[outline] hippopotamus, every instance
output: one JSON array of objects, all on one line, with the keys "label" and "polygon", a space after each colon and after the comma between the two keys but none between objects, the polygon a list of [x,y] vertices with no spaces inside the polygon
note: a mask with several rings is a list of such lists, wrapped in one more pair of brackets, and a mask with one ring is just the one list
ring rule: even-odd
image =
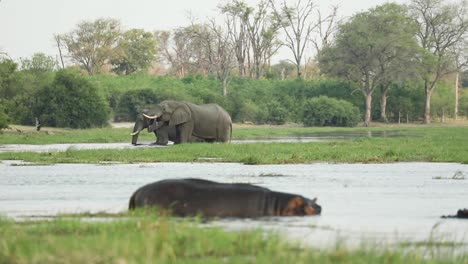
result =
[{"label": "hippopotamus", "polygon": [[200,179],[187,178],[189,179],[167,179],[148,184],[136,190],[130,198],[129,205],[130,210],[140,207],[157,207],[164,210],[168,209],[170,213],[176,216],[190,216],[201,215],[205,217],[228,217],[251,218],[265,216],[302,216],[317,215],[321,213],[321,206],[316,203],[317,198],[309,199],[300,195],[273,191],[269,189],[249,184],[235,183],[236,184],[222,183]]},{"label": "hippopotamus", "polygon": [[441,216],[443,217],[441,218],[453,218],[468,219],[468,209],[466,208],[464,209],[460,209],[458,210],[456,215]]}]

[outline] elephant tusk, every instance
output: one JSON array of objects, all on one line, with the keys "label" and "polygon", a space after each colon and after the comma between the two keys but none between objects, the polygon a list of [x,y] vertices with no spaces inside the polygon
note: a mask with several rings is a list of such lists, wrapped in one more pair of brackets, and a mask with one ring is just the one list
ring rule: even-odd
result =
[{"label": "elephant tusk", "polygon": [[141,131],[137,131],[132,133],[131,132],[131,136],[134,136],[139,134],[140,132]]},{"label": "elephant tusk", "polygon": [[156,119],[158,116],[157,115],[151,116],[148,115],[143,113],[143,116],[149,119]]}]

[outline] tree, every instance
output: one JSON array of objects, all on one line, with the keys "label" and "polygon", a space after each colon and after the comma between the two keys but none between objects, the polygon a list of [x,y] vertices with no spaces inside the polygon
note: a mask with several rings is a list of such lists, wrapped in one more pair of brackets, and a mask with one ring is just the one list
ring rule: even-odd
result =
[{"label": "tree", "polygon": [[328,47],[332,40],[332,38],[336,32],[339,21],[335,20],[337,19],[338,6],[331,6],[331,10],[329,14],[324,18],[323,18],[320,10],[317,10],[317,20],[319,23],[316,28],[315,33],[310,40],[314,47],[316,52],[316,56],[318,56],[323,48]]},{"label": "tree", "polygon": [[[305,50],[314,31],[321,32],[322,24],[328,21],[333,23],[333,20],[336,15],[336,8],[331,15],[324,18],[321,17],[318,7],[314,5],[313,1],[307,0],[304,3],[300,0],[294,3],[294,5],[288,6],[285,0],[281,3],[279,9],[275,5],[273,0],[269,0],[276,18],[284,32],[286,37],[284,44],[293,54],[294,58],[293,62],[296,66],[297,77],[301,79],[302,75],[301,66]],[[318,17],[314,19],[313,14],[314,10],[318,13]],[[316,47],[318,48],[318,42]],[[327,37],[329,36],[327,32]]]},{"label": "tree", "polygon": [[197,57],[200,59],[205,59],[206,61],[198,64],[202,65],[206,65],[208,73],[215,75],[222,85],[223,96],[227,96],[227,92],[228,80],[232,70],[235,66],[234,61],[234,48],[229,35],[224,29],[217,25],[214,19],[212,19],[209,24],[203,25],[196,25],[194,24],[189,28],[193,31],[191,33],[194,43],[199,43],[200,53],[206,53]]},{"label": "tree", "polygon": [[[8,128],[8,117],[5,111],[3,104],[0,104],[0,130],[6,128]],[[0,103],[2,103],[2,99],[0,99]]]},{"label": "tree", "polygon": [[147,70],[155,58],[156,48],[156,42],[153,34],[140,29],[132,29],[123,33],[119,39],[115,52],[114,57],[111,62],[113,66],[113,71],[120,74],[130,74],[139,70]]},{"label": "tree", "polygon": [[208,60],[206,57],[207,53],[203,42],[205,41],[194,35],[194,31],[207,37],[207,30],[206,25],[198,24],[192,24],[192,25],[175,29],[172,33],[167,31],[160,31],[155,33],[159,46],[160,55],[171,65],[171,68],[179,78],[183,78],[188,74],[202,74],[206,76],[208,72],[209,65],[207,64]]},{"label": "tree", "polygon": [[72,60],[80,65],[91,75],[98,73],[106,63],[110,62],[120,34],[120,21],[113,19],[98,19],[94,21],[85,21],[78,24],[76,29],[66,34],[60,36],[60,40],[62,40],[68,52],[68,54]]},{"label": "tree", "polygon": [[55,127],[87,128],[94,127],[98,127],[106,125],[109,116],[109,112],[105,100],[97,91],[96,87],[87,79],[81,76],[80,73],[73,70],[64,69],[57,72],[52,83],[38,90],[35,96],[37,98],[36,103],[33,107],[34,116],[38,117],[42,124]]},{"label": "tree", "polygon": [[6,99],[13,98],[11,97],[15,96],[17,91],[15,91],[15,84],[17,81],[15,74],[17,70],[18,65],[12,60],[8,58],[1,58],[0,56],[0,97]]},{"label": "tree", "polygon": [[21,66],[22,70],[34,73],[41,73],[54,71],[57,67],[57,63],[55,59],[53,57],[45,55],[44,53],[35,53],[30,59],[28,58],[20,58]]},{"label": "tree", "polygon": [[279,25],[269,13],[268,2],[261,0],[256,9],[249,9],[242,15],[245,19],[246,27],[252,53],[253,74],[252,77],[259,79],[262,75],[265,68],[269,63],[270,58],[275,54],[281,45],[277,38]]},{"label": "tree", "polygon": [[347,78],[359,84],[359,89],[365,98],[365,105],[366,109],[364,117],[365,126],[370,126],[371,116],[372,95],[378,86],[389,82],[389,76],[394,76],[395,70],[402,66],[407,54],[406,49],[411,42],[411,26],[406,22],[402,24],[402,21],[407,21],[404,15],[403,8],[395,4],[385,4],[365,12],[360,13],[352,17],[350,21],[340,26],[336,39],[336,43],[322,50],[322,52],[319,57],[319,62],[321,71],[329,75]]},{"label": "tree", "polygon": [[60,64],[61,68],[64,69],[65,67],[65,65],[63,55],[62,48],[64,48],[64,45],[59,34],[54,34],[54,39],[57,46],[58,52],[59,52]]},{"label": "tree", "polygon": [[231,74],[232,69],[235,67],[234,60],[234,47],[230,41],[229,36],[223,29],[215,25],[214,21],[212,24],[212,31],[214,35],[215,39],[215,47],[214,52],[211,53],[210,57],[211,57],[210,61],[215,62],[211,65],[216,73],[217,78],[222,82],[223,88],[223,96],[227,96],[228,90],[228,80]]},{"label": "tree", "polygon": [[421,74],[424,84],[425,99],[424,116],[424,121],[426,124],[430,123],[431,105],[431,97],[439,81],[446,75],[457,71],[468,63],[465,49],[465,55],[463,61],[456,63],[457,56],[460,52],[459,48],[465,48],[459,43],[466,43],[466,35],[468,28],[468,24],[466,8],[466,1],[462,1],[457,4],[444,4],[444,0],[412,0],[410,7],[415,21],[418,26],[417,36],[420,45],[424,51],[420,56]]},{"label": "tree", "polygon": [[[234,18],[239,20],[241,31],[236,34],[236,29],[235,24],[231,24],[230,29],[230,34],[234,39],[237,61],[243,65],[239,67],[240,71],[244,71],[243,67],[245,59],[247,59],[247,65],[250,76],[259,79],[264,72],[265,67],[269,64],[270,58],[276,53],[280,46],[280,43],[277,39],[279,25],[270,12],[268,2],[263,0],[259,2],[256,8],[248,6],[245,2],[236,0],[232,3],[222,7],[222,12],[228,14],[230,21],[235,21]],[[245,49],[245,40],[247,40],[248,49]]]},{"label": "tree", "polygon": [[382,77],[378,85],[380,90],[380,116],[381,120],[387,122],[386,109],[388,92],[393,83],[402,83],[410,79],[417,74],[416,69],[413,65],[417,64],[415,56],[418,52],[417,41],[415,37],[416,30],[416,26],[411,17],[407,8],[404,6],[396,4],[385,4],[375,9],[375,15],[382,18],[373,22],[382,24],[376,24],[376,28],[381,28],[383,34],[387,35],[386,39],[390,41],[379,59],[378,63],[382,71]]},{"label": "tree", "polygon": [[432,107],[431,108],[431,116],[440,116],[440,122],[444,123],[447,115],[453,112],[454,105],[452,103],[455,97],[451,86],[444,82],[439,82],[437,90],[434,91],[433,96],[431,102]]},{"label": "tree", "polygon": [[239,76],[243,77],[247,75],[247,71],[250,72],[250,68],[248,66],[246,69],[246,60],[248,60],[248,56],[250,47],[245,21],[245,17],[242,16],[242,14],[246,15],[249,12],[244,12],[250,8],[243,2],[237,1],[232,1],[234,2],[220,7],[221,12],[226,15],[226,21],[227,31],[230,38],[234,46],[235,55],[237,62]]}]

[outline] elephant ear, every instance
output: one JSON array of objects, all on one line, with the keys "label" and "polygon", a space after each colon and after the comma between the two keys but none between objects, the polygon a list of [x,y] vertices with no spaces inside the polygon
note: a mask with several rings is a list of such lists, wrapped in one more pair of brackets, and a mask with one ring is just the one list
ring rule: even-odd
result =
[{"label": "elephant ear", "polygon": [[191,117],[191,113],[187,105],[181,105],[175,110],[171,116],[169,124],[170,126],[173,125],[178,125],[189,121]]}]

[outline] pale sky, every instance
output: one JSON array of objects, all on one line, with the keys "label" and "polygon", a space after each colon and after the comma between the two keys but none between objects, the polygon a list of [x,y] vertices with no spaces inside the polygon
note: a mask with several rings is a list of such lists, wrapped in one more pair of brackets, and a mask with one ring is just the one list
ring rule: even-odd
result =
[{"label": "pale sky", "polygon": [[[55,57],[58,52],[53,39],[53,35],[67,33],[74,29],[78,23],[84,20],[94,20],[98,18],[115,18],[120,20],[123,29],[141,28],[147,31],[162,30],[168,30],[189,25],[189,13],[201,21],[218,16],[217,6],[227,0],[0,0],[0,52],[6,52],[12,59],[17,60],[21,57],[31,57],[34,53],[41,52]],[[313,1],[325,12],[330,5],[339,4],[339,16],[348,17],[357,12],[363,11],[390,1],[386,0],[335,0],[331,1],[321,0]],[[275,60],[283,59],[289,55],[288,50],[282,50]],[[406,3],[410,0],[396,0],[391,2]],[[254,0],[245,1],[253,5],[259,2]]]}]

